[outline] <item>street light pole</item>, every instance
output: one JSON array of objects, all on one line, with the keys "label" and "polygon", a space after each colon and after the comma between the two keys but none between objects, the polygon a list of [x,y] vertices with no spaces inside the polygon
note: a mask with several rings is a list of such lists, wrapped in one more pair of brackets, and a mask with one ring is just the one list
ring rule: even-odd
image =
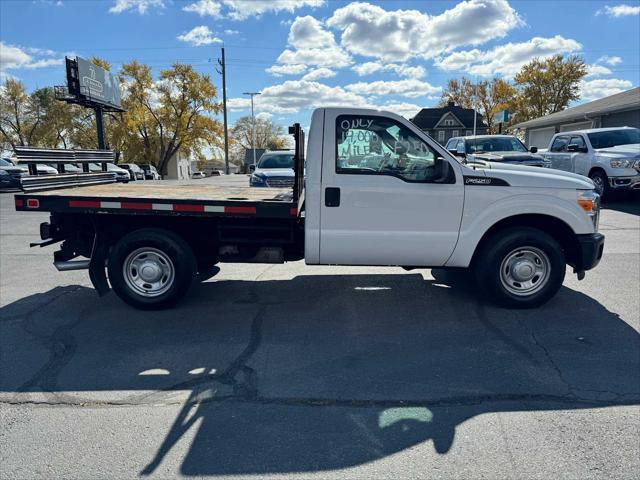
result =
[{"label": "street light pole", "polygon": [[256,128],[254,110],[254,96],[262,94],[260,92],[245,92],[242,94],[250,96],[251,102],[252,127],[252,140],[253,160],[253,164],[256,165]]}]

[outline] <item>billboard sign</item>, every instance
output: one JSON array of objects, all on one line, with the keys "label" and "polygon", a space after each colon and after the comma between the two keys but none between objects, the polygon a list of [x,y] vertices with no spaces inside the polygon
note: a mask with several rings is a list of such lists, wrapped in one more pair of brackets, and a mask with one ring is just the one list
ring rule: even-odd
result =
[{"label": "billboard sign", "polygon": [[67,76],[69,93],[86,102],[99,105],[121,108],[121,96],[119,83],[117,77],[108,71],[82,58],[76,57],[75,61],[67,58]]}]

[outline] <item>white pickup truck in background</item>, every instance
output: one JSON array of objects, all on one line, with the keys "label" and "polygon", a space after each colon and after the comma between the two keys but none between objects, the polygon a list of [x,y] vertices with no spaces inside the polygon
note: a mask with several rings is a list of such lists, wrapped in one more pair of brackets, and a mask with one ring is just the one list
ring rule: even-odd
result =
[{"label": "white pickup truck in background", "polygon": [[567,171],[587,176],[594,182],[597,193],[605,197],[613,190],[621,190],[640,189],[640,129],[621,126],[620,128],[601,128],[559,133],[554,135],[550,142],[548,150],[543,154],[550,168]]}]

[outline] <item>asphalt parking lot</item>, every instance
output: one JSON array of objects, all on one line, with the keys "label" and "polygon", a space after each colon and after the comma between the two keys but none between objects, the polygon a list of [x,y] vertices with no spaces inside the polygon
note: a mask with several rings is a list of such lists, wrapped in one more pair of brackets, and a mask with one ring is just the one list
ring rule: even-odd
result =
[{"label": "asphalt parking lot", "polygon": [[86,272],[57,273],[52,264],[53,247],[28,249],[46,215],[14,212],[12,194],[1,193],[0,202],[0,473],[3,478],[165,478],[179,475],[201,477],[244,476],[278,478],[637,478],[640,462],[640,198],[632,195],[607,204],[599,223],[607,238],[602,263],[581,282],[569,274],[559,295],[541,309],[525,311],[504,310],[483,304],[463,277],[426,270],[406,271],[396,268],[307,267],[301,262],[282,265],[222,265],[219,274],[198,284],[178,309],[144,313],[127,307],[113,293],[101,298],[92,290]]}]

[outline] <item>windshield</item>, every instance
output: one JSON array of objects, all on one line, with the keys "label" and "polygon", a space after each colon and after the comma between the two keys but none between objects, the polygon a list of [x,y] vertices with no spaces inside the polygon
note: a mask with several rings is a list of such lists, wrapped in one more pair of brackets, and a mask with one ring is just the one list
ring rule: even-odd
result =
[{"label": "windshield", "polygon": [[10,166],[15,166],[12,162],[7,159],[2,158],[1,160],[0,158],[0,166],[5,166],[3,167]]},{"label": "windshield", "polygon": [[588,133],[587,135],[594,149],[608,148],[620,145],[636,144],[640,144],[640,130],[635,128],[630,128],[628,129],[613,130]]},{"label": "windshield", "polygon": [[526,148],[516,137],[489,137],[485,138],[471,138],[466,140],[466,153],[469,154],[473,153],[496,152],[527,152]]},{"label": "windshield", "polygon": [[294,169],[294,154],[263,154],[258,163],[257,167],[263,169],[270,169],[285,168]]}]

